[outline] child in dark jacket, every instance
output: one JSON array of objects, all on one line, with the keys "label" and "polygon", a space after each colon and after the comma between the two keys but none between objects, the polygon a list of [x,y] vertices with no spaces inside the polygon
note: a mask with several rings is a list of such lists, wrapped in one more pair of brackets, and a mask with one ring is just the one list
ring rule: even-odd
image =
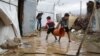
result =
[{"label": "child in dark jacket", "polygon": [[[57,28],[58,28],[60,24],[63,29],[64,27],[65,33],[66,31],[68,36],[69,42],[71,42],[70,37],[70,29],[68,28],[68,24],[69,16],[71,16],[67,13],[65,13],[64,17],[61,19],[57,26]],[[61,38],[62,37],[59,37],[59,43]]]},{"label": "child in dark jacket", "polygon": [[47,32],[46,41],[48,39],[48,35],[51,33],[54,35],[55,39],[56,41],[57,39],[57,38],[53,33],[53,32],[55,28],[54,25],[55,27],[55,23],[52,21],[50,16],[48,16],[47,18],[46,29],[47,27]]}]

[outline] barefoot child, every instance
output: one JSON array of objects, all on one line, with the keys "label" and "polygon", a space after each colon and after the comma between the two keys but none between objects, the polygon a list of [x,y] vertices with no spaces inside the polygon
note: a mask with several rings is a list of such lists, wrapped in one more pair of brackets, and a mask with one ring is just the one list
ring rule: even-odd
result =
[{"label": "barefoot child", "polygon": [[[68,25],[69,14],[67,13],[66,12],[64,16],[58,24],[57,26],[58,28],[60,24],[63,29],[64,27],[65,33],[66,31],[69,39],[69,43],[70,41],[70,37]],[[59,37],[59,43],[61,38],[62,37]]]},{"label": "barefoot child", "polygon": [[[48,35],[51,33],[54,35],[53,33],[54,29],[55,23],[52,21],[50,16],[47,17],[46,29],[47,27],[47,32],[46,41],[48,39]],[[53,37],[55,37],[55,40],[57,40],[56,36]]]}]

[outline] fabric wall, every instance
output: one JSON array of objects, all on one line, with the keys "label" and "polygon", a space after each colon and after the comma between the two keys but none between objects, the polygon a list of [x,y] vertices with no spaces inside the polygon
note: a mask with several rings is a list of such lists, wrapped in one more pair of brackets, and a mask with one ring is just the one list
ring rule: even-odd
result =
[{"label": "fabric wall", "polygon": [[14,32],[11,26],[12,25],[6,26],[2,25],[1,21],[0,24],[0,45],[6,41],[8,39],[14,39],[15,35],[14,36]]},{"label": "fabric wall", "polygon": [[[100,8],[95,10],[95,14],[96,24],[96,31],[99,31],[100,33]],[[95,0],[99,2],[100,2],[100,0]]]},{"label": "fabric wall", "polygon": [[[6,25],[2,25],[1,21],[0,24],[0,44],[4,42],[8,39],[14,39],[15,36],[14,31],[11,25],[12,24],[13,24],[16,32],[17,37],[21,38],[20,37],[19,27],[18,24],[17,11],[17,7],[16,6],[10,5],[4,2],[0,1],[0,16],[2,20],[3,20]],[[7,1],[8,0],[6,0],[6,1]]]},{"label": "fabric wall", "polygon": [[36,22],[36,9],[37,1],[35,0],[25,0],[24,5],[24,13],[23,26],[23,36],[28,36],[36,30],[35,26]]},{"label": "fabric wall", "polygon": [[56,15],[54,11],[54,3],[50,3],[45,1],[40,1],[38,4],[37,9],[37,13],[42,12],[43,12],[42,21],[42,27],[45,26],[46,22],[47,22],[46,18],[47,16],[51,16],[52,20],[55,21],[56,21]]},{"label": "fabric wall", "polygon": [[11,21],[11,22],[14,26],[16,31],[17,36],[20,37],[19,28],[18,22],[17,11],[17,7],[12,5],[6,4],[8,3],[0,2],[0,9],[2,9],[2,10],[7,16]]}]

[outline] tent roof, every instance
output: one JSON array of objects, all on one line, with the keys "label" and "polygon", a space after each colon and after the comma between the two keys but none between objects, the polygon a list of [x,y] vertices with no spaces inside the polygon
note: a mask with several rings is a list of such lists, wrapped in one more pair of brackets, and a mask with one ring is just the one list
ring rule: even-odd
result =
[{"label": "tent roof", "polygon": [[1,8],[0,10],[0,18],[4,23],[6,25],[10,25],[11,24],[11,20],[9,18],[4,12]]}]

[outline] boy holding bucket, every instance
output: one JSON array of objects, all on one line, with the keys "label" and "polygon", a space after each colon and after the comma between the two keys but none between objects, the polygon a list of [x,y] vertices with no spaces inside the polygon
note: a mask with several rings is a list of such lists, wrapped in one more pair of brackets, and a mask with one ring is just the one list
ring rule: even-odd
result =
[{"label": "boy holding bucket", "polygon": [[47,30],[46,41],[48,38],[48,36],[51,32],[54,36],[56,41],[58,39],[56,37],[53,33],[53,32],[55,28],[54,29],[55,24],[51,19],[51,17],[49,16],[47,17],[47,21],[46,26]]},{"label": "boy holding bucket", "polygon": [[[60,24],[62,29],[63,27],[64,29],[64,31],[67,32],[68,38],[70,43],[71,41],[70,40],[70,36],[69,31],[70,31],[68,27],[68,20],[70,15],[67,13],[65,13],[64,17],[63,17],[59,23],[58,22],[57,28],[58,28]],[[59,37],[59,41],[60,43],[61,36]]]}]

